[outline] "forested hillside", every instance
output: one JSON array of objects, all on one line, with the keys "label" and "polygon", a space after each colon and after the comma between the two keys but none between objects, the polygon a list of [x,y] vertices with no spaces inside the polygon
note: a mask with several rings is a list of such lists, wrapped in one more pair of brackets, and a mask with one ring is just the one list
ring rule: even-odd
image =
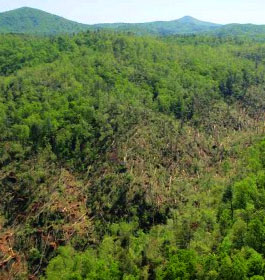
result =
[{"label": "forested hillside", "polygon": [[114,279],[154,279],[263,280],[265,275],[264,261],[265,247],[265,144],[264,140],[265,94],[265,44],[244,37],[184,36],[160,38],[105,32],[89,32],[45,38],[23,35],[0,35],[0,43],[0,263],[0,279]]}]

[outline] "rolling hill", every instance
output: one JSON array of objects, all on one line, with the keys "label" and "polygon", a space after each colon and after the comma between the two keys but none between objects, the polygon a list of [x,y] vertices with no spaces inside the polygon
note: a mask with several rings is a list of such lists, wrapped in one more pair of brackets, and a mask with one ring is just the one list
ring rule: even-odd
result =
[{"label": "rolling hill", "polygon": [[45,35],[52,35],[68,33],[73,33],[88,30],[103,30],[101,29],[112,30],[122,32],[132,32],[141,35],[156,35],[161,36],[172,35],[195,34],[207,34],[221,36],[243,36],[247,35],[253,37],[257,36],[259,37],[265,35],[265,25],[243,24],[230,24],[224,25],[201,21],[192,17],[188,16],[175,20],[169,21],[160,21],[141,23],[109,23],[90,25],[78,23],[40,10],[26,7],[6,12],[0,13],[0,33],[19,33]]},{"label": "rolling hill", "polygon": [[194,18],[187,16],[177,20],[169,21],[160,21],[144,23],[134,23],[136,24],[122,23],[104,24],[88,25],[82,24],[68,20],[58,16],[36,9],[25,7],[6,12],[0,14],[0,33],[16,33],[39,34],[50,34],[71,33],[91,29],[91,30],[106,29],[111,29],[119,31],[128,31],[140,34],[166,35],[183,34],[188,34],[202,32],[206,32],[218,29],[221,26],[217,24],[200,21]]},{"label": "rolling hill", "polygon": [[102,28],[113,29],[121,31],[123,30],[130,31],[143,34],[145,33],[159,35],[189,34],[195,33],[212,31],[218,29],[221,25],[208,22],[201,21],[189,16],[186,16],[180,19],[171,21],[160,21],[143,23],[129,24],[124,23],[116,24],[102,24],[94,25],[93,28]]},{"label": "rolling hill", "polygon": [[229,24],[225,25],[218,29],[214,31],[214,34],[220,36],[227,36],[231,35],[236,36],[258,36],[265,35],[265,25],[245,24],[239,24],[233,23],[235,24]]},{"label": "rolling hill", "polygon": [[0,14],[0,33],[16,33],[39,34],[50,34],[67,33],[71,33],[80,31],[84,30],[88,28],[86,25],[74,22],[52,14],[36,9],[25,7],[6,12]]}]

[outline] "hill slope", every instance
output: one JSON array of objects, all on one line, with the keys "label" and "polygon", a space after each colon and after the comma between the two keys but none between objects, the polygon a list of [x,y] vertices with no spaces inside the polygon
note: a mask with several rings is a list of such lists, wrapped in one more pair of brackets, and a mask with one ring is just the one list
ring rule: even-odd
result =
[{"label": "hill slope", "polygon": [[[165,39],[106,32],[85,32],[76,35],[47,38],[9,34],[0,36],[0,269],[0,279],[38,279],[47,267],[45,279],[99,279],[103,280],[148,279],[167,280],[174,279],[197,280],[214,279],[219,280],[264,279],[265,189],[265,142],[253,147],[249,156],[241,154],[264,135],[265,89],[265,44],[260,44],[215,38],[201,39],[196,36],[171,38],[170,44]],[[72,246],[76,251],[67,247],[56,250],[63,245]]]},{"label": "hill slope", "polygon": [[84,30],[88,28],[86,25],[74,22],[55,15],[50,14],[46,12],[36,9],[26,7],[6,12],[0,14],[0,33],[19,33],[42,34],[48,34],[69,33],[76,32]]}]

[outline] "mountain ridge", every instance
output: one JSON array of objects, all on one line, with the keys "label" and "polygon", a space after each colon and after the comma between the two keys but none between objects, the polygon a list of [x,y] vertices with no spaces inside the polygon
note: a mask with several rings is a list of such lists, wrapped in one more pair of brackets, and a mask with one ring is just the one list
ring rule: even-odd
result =
[{"label": "mountain ridge", "polygon": [[244,35],[248,34],[253,35],[265,35],[265,25],[247,24],[243,24],[233,23],[224,25],[200,20],[188,15],[181,18],[169,21],[157,21],[137,23],[128,23],[124,22],[110,23],[86,24],[70,20],[65,18],[42,10],[29,7],[22,7],[20,8],[0,13],[0,33],[20,33],[46,35],[53,35],[67,33],[74,33],[89,30],[98,30],[105,29],[109,30],[131,32],[142,35],[157,35],[161,36],[166,35],[202,34],[208,34],[221,36],[240,35]]}]

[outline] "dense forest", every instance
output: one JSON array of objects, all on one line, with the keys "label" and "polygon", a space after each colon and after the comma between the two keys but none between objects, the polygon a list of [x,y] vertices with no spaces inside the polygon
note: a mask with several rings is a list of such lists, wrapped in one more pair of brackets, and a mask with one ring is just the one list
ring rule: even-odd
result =
[{"label": "dense forest", "polygon": [[265,44],[248,36],[174,36],[158,38],[106,31],[87,31],[78,34],[47,37],[12,34],[0,35],[0,279],[91,280],[175,279],[240,280],[244,279],[261,280],[265,277],[265,96]]}]

